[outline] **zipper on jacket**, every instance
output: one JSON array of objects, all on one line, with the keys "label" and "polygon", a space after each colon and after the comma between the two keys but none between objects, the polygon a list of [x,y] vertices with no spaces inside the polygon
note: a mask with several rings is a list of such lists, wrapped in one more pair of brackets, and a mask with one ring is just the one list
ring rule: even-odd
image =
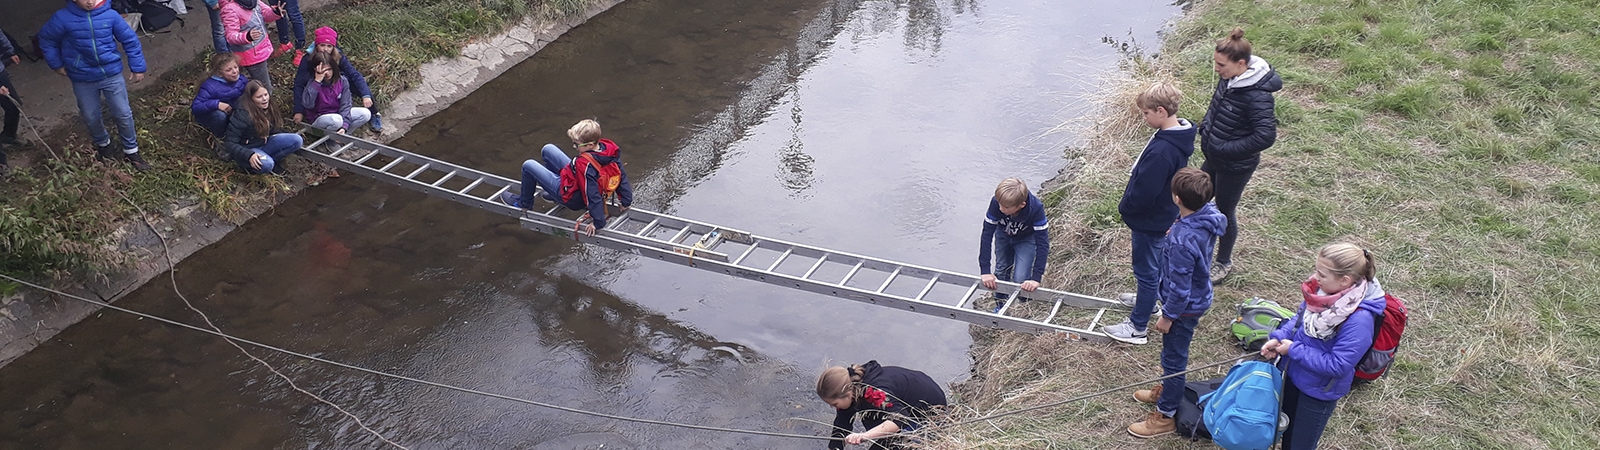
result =
[{"label": "zipper on jacket", "polygon": [[97,41],[95,37],[96,33],[93,18],[94,10],[88,10],[86,16],[89,27],[91,50],[98,68],[102,74],[102,76],[106,76],[103,64],[99,59]]}]

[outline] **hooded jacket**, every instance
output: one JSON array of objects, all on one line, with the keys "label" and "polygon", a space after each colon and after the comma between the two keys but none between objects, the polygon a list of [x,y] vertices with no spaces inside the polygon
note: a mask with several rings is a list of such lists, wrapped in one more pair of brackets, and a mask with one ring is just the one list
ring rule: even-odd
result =
[{"label": "hooded jacket", "polygon": [[[135,32],[105,0],[88,11],[69,1],[65,7],[57,11],[38,33],[39,44],[48,66],[53,70],[65,68],[69,79],[75,82],[92,82],[123,74],[123,53],[126,52],[128,68],[134,73],[145,73],[147,69],[140,42]],[[117,50],[120,42],[123,51]]]},{"label": "hooded jacket", "polygon": [[[306,115],[307,122],[314,122],[317,117],[327,114],[339,114],[343,120],[342,128],[348,129],[351,119],[352,97],[348,81],[342,74],[339,79],[329,84],[325,84],[313,81],[307,84],[304,90],[297,99],[297,105]],[[336,101],[324,102],[322,96],[323,90],[331,90],[336,93]]]},{"label": "hooded jacket", "polygon": [[[588,210],[594,226],[597,230],[606,228],[607,220],[604,199],[599,183],[599,168],[593,165],[587,165],[584,172],[584,197],[574,196],[565,205],[568,209],[579,210]],[[601,138],[597,142],[598,149],[590,152],[601,166],[620,161],[620,148],[613,140]],[[619,162],[620,181],[615,192],[619,202],[624,207],[631,206],[632,198],[631,184],[623,166]],[[579,158],[573,158],[574,165]],[[569,171],[562,170],[563,174]]]},{"label": "hooded jacket", "polygon": [[[1384,291],[1375,279],[1367,284],[1367,290],[1359,307],[1338,328],[1336,334],[1326,340],[1309,337],[1301,326],[1299,314],[1289,320],[1285,320],[1269,336],[1273,339],[1290,339],[1293,343],[1288,354],[1279,361],[1279,366],[1288,378],[1300,391],[1313,398],[1326,401],[1338,400],[1348,393],[1354,378],[1356,365],[1372,345],[1377,317],[1381,315],[1387,303]],[[1304,312],[1306,307],[1303,301],[1299,310]]]},{"label": "hooded jacket", "polygon": [[1001,210],[997,199],[992,198],[984,220],[980,242],[980,250],[979,261],[981,274],[992,274],[992,261],[993,243],[997,231],[1002,232],[1012,240],[1032,239],[1036,249],[1034,264],[1025,280],[1010,280],[1018,283],[1029,280],[1040,281],[1047,265],[1050,244],[1048,230],[1049,225],[1044,206],[1038,198],[1029,191],[1025,206],[1013,215],[1007,216]]},{"label": "hooded jacket", "polygon": [[[242,167],[247,167],[254,149],[263,148],[266,144],[266,138],[257,134],[253,120],[247,108],[239,107],[230,115],[226,130],[217,150],[218,156],[224,156]],[[269,130],[268,136],[284,132],[281,128],[274,128]]]},{"label": "hooded jacket", "polygon": [[[864,411],[869,412],[861,418],[863,427],[870,429],[888,420],[893,420],[902,431],[916,430],[921,424],[910,419],[925,418],[930,407],[947,405],[945,393],[934,380],[923,372],[894,366],[882,366],[874,360],[862,365],[861,390],[848,409],[838,409],[833,424],[833,440],[829,442],[829,449],[843,449],[845,443],[842,439],[852,430],[855,416]],[[883,393],[881,397],[866,388],[874,389]]]},{"label": "hooded jacket", "polygon": [[1168,319],[1176,319],[1182,316],[1201,316],[1210,308],[1213,296],[1210,274],[1211,257],[1216,239],[1226,231],[1227,219],[1216,208],[1215,203],[1208,203],[1199,210],[1179,219],[1170,229],[1164,251],[1166,261],[1161,282],[1160,297],[1163,303],[1162,312]]},{"label": "hooded jacket", "polygon": [[218,110],[218,103],[225,103],[237,107],[237,101],[249,81],[247,76],[242,71],[236,80],[231,83],[220,77],[213,75],[202,82],[191,104],[191,111],[196,117],[209,112]]},{"label": "hooded jacket", "polygon": [[[0,59],[7,59],[15,54],[16,50],[10,45],[10,39],[0,37]],[[6,64],[0,61],[0,73],[5,71]],[[4,34],[0,34],[1,37]]]},{"label": "hooded jacket", "polygon": [[[239,56],[241,66],[250,66],[264,62],[272,55],[273,49],[264,24],[277,21],[280,17],[270,8],[256,0],[223,0],[220,4],[219,14],[223,24],[224,36],[232,51]],[[251,40],[249,35],[251,30],[260,30],[261,39]]]},{"label": "hooded jacket", "polygon": [[1257,56],[1251,56],[1247,70],[1237,77],[1219,80],[1206,114],[1201,123],[1201,149],[1207,161],[1223,172],[1244,173],[1253,171],[1260,162],[1260,153],[1275,144],[1277,123],[1273,93],[1281,89],[1283,84],[1277,72],[1264,60]]},{"label": "hooded jacket", "polygon": [[[373,97],[370,88],[362,74],[349,62],[349,58],[341,52],[341,56],[339,72],[349,81],[349,86],[355,98]],[[303,59],[297,70],[294,80],[293,88],[294,98],[300,98],[308,84],[313,82],[315,69],[312,65],[312,58],[308,57]],[[298,102],[294,102],[293,113],[305,113],[305,108]]]},{"label": "hooded jacket", "polygon": [[1194,151],[1194,141],[1198,130],[1186,119],[1178,119],[1180,126],[1171,129],[1157,130],[1134,164],[1123,196],[1118,208],[1124,222],[1132,230],[1150,234],[1165,234],[1178,217],[1179,209],[1172,200],[1171,179],[1179,169],[1188,166],[1190,157]]}]

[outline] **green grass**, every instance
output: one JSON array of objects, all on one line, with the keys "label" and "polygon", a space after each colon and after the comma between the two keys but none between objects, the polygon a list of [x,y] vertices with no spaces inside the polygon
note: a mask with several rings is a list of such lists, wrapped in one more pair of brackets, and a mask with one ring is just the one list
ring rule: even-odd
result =
[{"label": "green grass", "polygon": [[[1198,120],[1216,78],[1209,68],[1212,44],[1234,26],[1243,26],[1260,55],[1275,65],[1286,82],[1277,98],[1281,134],[1244,195],[1236,275],[1218,286],[1212,312],[1203,319],[1191,363],[1207,363],[1235,354],[1223,331],[1236,303],[1255,295],[1295,304],[1297,283],[1311,271],[1311,253],[1325,243],[1350,240],[1377,254],[1380,281],[1412,306],[1411,320],[1398,362],[1386,379],[1343,398],[1322,442],[1325,448],[1596,448],[1600,443],[1600,296],[1600,118],[1594,93],[1600,91],[1600,15],[1591,6],[1552,1],[1391,1],[1285,0],[1257,2],[1203,1],[1168,33],[1159,60],[1128,63],[1127,80],[1112,80],[1103,114],[1125,122],[1099,125],[1083,147],[1068,152],[1084,164],[1053,211],[1057,246],[1046,285],[1105,296],[1134,287],[1127,261],[1128,233],[1114,214],[1128,164],[1149,136],[1127,106],[1143,82],[1175,78],[1189,95],[1181,115]],[[1146,346],[1059,344],[1059,337],[980,333],[974,379],[954,389],[962,402],[976,413],[1015,409],[1159,375],[1159,339]],[[942,433],[929,445],[936,448],[1181,448],[1189,445],[1176,437],[1139,442],[1123,430],[1149,410],[1123,393],[1027,417],[996,420],[994,424]],[[1121,149],[1130,159],[1097,157],[1110,147]]]},{"label": "green grass", "polygon": [[[245,206],[289,192],[289,185],[279,178],[245,175],[213,156],[214,140],[193,122],[187,108],[198,83],[206,77],[206,51],[167,72],[153,85],[131,94],[142,154],[159,169],[148,173],[134,173],[123,164],[96,164],[81,125],[73,122],[53,130],[41,130],[57,158],[42,148],[25,150],[34,165],[16,168],[14,177],[0,182],[0,267],[0,272],[16,275],[89,276],[115,270],[128,263],[127,252],[119,251],[112,237],[114,228],[134,217],[132,202],[154,212],[178,199],[194,199],[225,218],[241,220]],[[419,65],[436,58],[454,55],[471,40],[497,33],[515,21],[534,13],[552,17],[576,13],[593,0],[346,0],[338,6],[316,11],[313,26],[331,25],[341,32],[341,46],[368,80],[380,105],[419,82]],[[271,68],[276,93],[289,92],[294,72],[285,57],[273,58]],[[321,175],[302,163],[293,173],[310,181]],[[274,101],[287,112],[288,96],[277,95]]]}]

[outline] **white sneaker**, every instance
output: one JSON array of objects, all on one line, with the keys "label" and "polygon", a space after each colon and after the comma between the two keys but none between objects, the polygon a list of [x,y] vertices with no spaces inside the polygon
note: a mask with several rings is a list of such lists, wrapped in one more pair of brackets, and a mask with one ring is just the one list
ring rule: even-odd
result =
[{"label": "white sneaker", "polygon": [[[1131,308],[1136,307],[1137,297],[1137,293],[1119,293],[1117,299],[1121,303]],[[1152,316],[1159,315],[1163,307],[1158,303],[1152,310]]]},{"label": "white sneaker", "polygon": [[1120,323],[1103,327],[1103,332],[1113,339],[1122,342],[1137,345],[1142,345],[1148,342],[1147,336],[1148,334],[1147,330],[1138,330],[1132,325],[1130,320],[1126,319]]}]

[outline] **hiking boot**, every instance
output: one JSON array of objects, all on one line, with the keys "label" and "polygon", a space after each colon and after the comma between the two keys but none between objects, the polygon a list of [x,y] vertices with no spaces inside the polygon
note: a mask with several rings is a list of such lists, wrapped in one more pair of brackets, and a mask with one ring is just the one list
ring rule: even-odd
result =
[{"label": "hiking boot", "polygon": [[1128,428],[1128,432],[1132,435],[1139,438],[1151,438],[1172,433],[1176,430],[1175,420],[1160,413],[1152,410],[1144,421],[1131,424]]},{"label": "hiking boot", "polygon": [[109,143],[102,146],[96,146],[95,148],[97,153],[96,158],[99,161],[107,161],[116,159],[120,156],[120,152],[112,148]]},{"label": "hiking boot", "polygon": [[1125,343],[1137,345],[1142,345],[1147,343],[1148,330],[1139,330],[1134,327],[1130,320],[1126,319],[1120,323],[1103,327],[1103,332],[1113,339]]},{"label": "hiking boot", "polygon": [[296,49],[295,51],[295,55],[293,59],[293,63],[297,68],[301,65],[303,58],[306,54],[304,50]]},{"label": "hiking boot", "polygon": [[139,172],[147,172],[153,168],[150,164],[143,160],[139,152],[135,152],[133,153],[125,154],[124,158],[129,163]]},{"label": "hiking boot", "polygon": [[521,199],[519,195],[509,192],[503,192],[499,197],[500,202],[509,206],[520,209],[527,209],[526,205],[521,207],[520,203]]},{"label": "hiking boot", "polygon": [[1232,263],[1218,263],[1213,265],[1210,279],[1213,284],[1218,283],[1226,279],[1231,273],[1232,267]]},{"label": "hiking boot", "polygon": [[1135,400],[1144,403],[1149,403],[1153,404],[1157,402],[1164,388],[1163,384],[1158,384],[1149,389],[1143,389],[1135,391],[1134,396]]}]

